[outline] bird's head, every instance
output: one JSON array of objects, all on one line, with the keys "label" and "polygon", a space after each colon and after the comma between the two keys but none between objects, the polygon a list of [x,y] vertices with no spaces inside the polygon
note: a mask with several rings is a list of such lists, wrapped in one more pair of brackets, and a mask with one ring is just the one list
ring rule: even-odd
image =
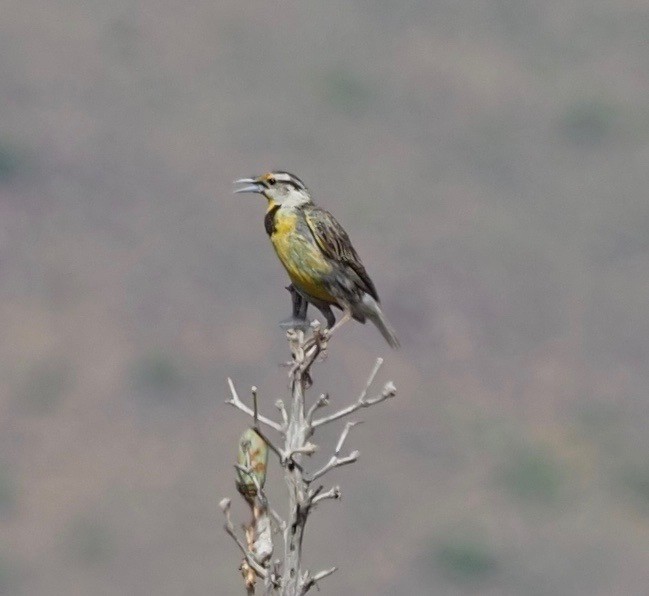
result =
[{"label": "bird's head", "polygon": [[235,181],[235,184],[243,184],[244,186],[236,189],[234,193],[255,193],[262,194],[270,203],[284,204],[297,206],[311,202],[311,198],[307,189],[303,182],[296,176],[287,172],[281,171],[272,171],[255,178],[243,178]]}]

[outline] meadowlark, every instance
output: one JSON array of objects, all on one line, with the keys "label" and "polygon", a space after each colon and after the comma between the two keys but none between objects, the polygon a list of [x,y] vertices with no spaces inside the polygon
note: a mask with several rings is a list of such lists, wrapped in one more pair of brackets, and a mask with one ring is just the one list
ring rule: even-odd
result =
[{"label": "meadowlark", "polygon": [[[308,304],[313,304],[324,315],[330,332],[351,318],[363,323],[368,319],[372,321],[392,348],[397,348],[399,344],[397,337],[380,308],[378,294],[346,232],[334,217],[327,211],[315,205],[305,185],[297,176],[277,170],[255,178],[243,178],[234,183],[246,185],[235,190],[235,193],[257,193],[264,196],[268,203],[264,224],[276,252],[287,272],[292,283],[288,288],[292,295],[293,313],[291,318],[281,324],[285,327],[301,327],[305,324]],[[344,312],[337,324],[331,307],[337,307]]]}]

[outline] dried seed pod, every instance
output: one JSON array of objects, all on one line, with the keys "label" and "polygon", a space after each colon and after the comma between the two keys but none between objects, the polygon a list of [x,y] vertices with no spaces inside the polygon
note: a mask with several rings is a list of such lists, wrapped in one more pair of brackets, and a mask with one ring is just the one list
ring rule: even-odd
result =
[{"label": "dried seed pod", "polygon": [[245,472],[238,468],[237,473],[238,479],[236,483],[238,491],[248,500],[252,500],[257,495],[257,485],[263,488],[265,482],[268,458],[268,447],[266,443],[253,428],[249,428],[242,435],[239,441],[239,446],[237,460],[240,467],[250,470],[250,473]]}]

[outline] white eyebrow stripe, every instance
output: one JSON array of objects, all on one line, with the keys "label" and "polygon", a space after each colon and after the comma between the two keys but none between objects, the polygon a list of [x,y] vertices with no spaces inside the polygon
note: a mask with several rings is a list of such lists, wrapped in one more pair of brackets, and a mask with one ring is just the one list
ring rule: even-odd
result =
[{"label": "white eyebrow stripe", "polygon": [[274,173],[276,180],[289,183],[293,185],[297,188],[301,190],[306,190],[306,187],[302,181],[296,176],[287,172],[279,171]]}]

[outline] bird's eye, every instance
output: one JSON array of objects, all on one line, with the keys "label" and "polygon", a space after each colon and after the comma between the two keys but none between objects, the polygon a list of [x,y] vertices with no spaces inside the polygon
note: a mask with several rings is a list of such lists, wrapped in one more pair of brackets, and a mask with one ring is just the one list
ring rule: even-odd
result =
[{"label": "bird's eye", "polygon": [[272,186],[273,185],[276,183],[276,179],[272,176],[267,179],[268,184]]}]

